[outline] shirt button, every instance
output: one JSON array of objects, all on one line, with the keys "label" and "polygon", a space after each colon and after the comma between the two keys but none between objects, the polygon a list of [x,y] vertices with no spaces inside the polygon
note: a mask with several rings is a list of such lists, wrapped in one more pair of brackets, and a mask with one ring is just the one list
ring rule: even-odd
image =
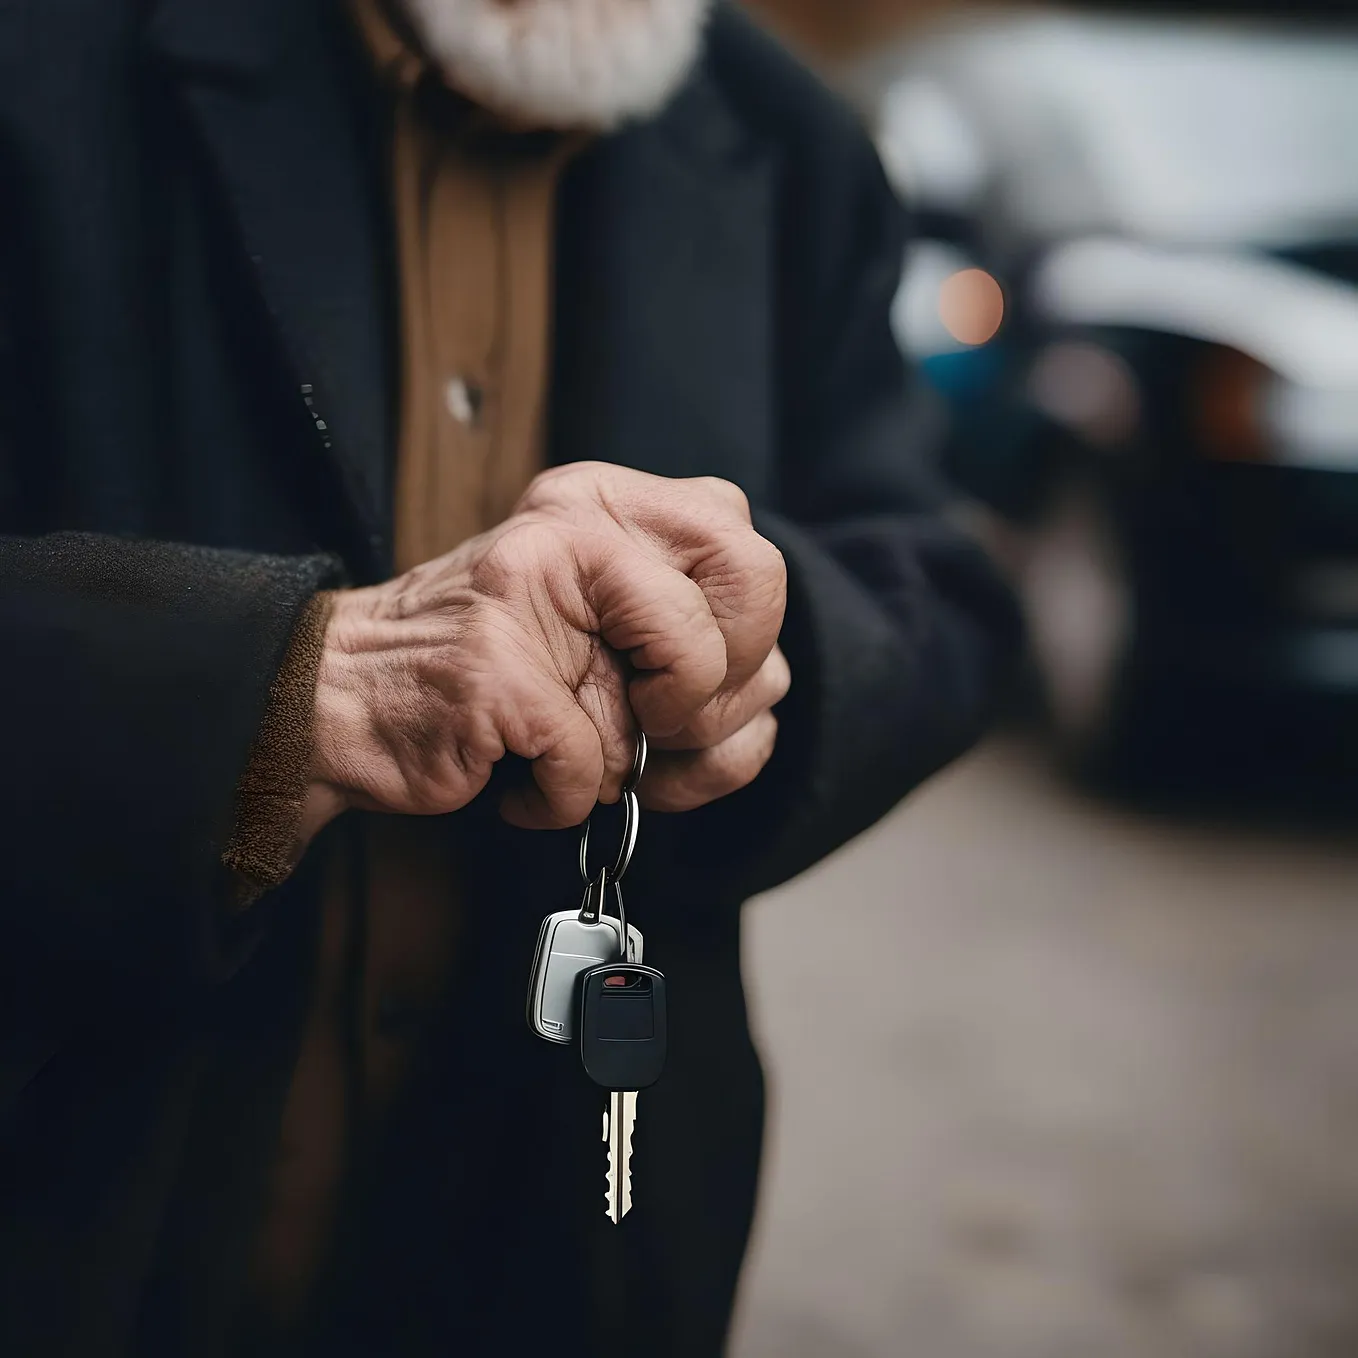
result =
[{"label": "shirt button", "polygon": [[466,427],[475,427],[479,424],[484,396],[483,388],[463,377],[454,377],[448,381],[445,387],[445,403],[449,413],[456,422]]}]

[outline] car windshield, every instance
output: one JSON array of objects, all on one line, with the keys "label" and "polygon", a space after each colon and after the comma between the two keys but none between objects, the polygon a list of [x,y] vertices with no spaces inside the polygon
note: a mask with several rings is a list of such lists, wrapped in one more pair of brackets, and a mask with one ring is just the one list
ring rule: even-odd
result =
[{"label": "car windshield", "polygon": [[[972,120],[993,164],[1003,166],[1004,195],[1018,218],[1040,234],[1109,230],[1182,243],[1280,243],[1349,237],[1358,232],[1358,36],[1331,30],[1252,25],[1238,22],[1042,17],[968,28],[915,49],[905,83],[927,81]],[[884,117],[911,106],[888,97]]]}]

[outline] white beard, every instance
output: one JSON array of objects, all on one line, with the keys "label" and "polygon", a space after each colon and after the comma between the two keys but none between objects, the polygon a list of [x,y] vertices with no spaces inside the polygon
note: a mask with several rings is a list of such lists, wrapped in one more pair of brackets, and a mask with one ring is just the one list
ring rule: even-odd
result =
[{"label": "white beard", "polygon": [[491,111],[537,127],[601,130],[656,112],[676,92],[697,57],[710,0],[489,0],[400,0],[429,57],[440,66],[449,85]]}]

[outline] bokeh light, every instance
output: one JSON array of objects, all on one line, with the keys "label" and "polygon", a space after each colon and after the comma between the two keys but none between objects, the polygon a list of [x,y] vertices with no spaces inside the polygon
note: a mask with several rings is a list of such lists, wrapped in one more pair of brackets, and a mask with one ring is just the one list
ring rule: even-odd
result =
[{"label": "bokeh light", "polygon": [[971,346],[983,345],[992,339],[1000,330],[1005,314],[1004,292],[997,280],[982,268],[968,268],[955,273],[942,284],[939,294],[939,315],[948,332],[957,342]]}]

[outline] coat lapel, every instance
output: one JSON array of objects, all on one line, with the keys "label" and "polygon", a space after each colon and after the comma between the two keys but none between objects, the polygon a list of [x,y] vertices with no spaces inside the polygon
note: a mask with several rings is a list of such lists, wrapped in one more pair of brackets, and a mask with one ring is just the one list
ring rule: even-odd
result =
[{"label": "coat lapel", "polygon": [[563,187],[559,237],[552,450],[555,461],[591,459],[627,464],[668,476],[719,474],[739,482],[754,496],[764,490],[773,431],[775,245],[771,202],[777,167],[769,148],[754,139],[702,68],[661,118],[601,141],[575,163]]},{"label": "coat lapel", "polygon": [[373,96],[358,78],[341,5],[317,0],[161,0],[148,29],[148,41],[169,71],[213,163],[224,203],[234,217],[241,248],[295,386],[298,409],[309,414],[326,473],[337,479],[348,519],[346,535],[365,574],[380,570],[387,552],[393,343],[384,213],[386,199],[376,182],[372,135],[381,124]]}]

